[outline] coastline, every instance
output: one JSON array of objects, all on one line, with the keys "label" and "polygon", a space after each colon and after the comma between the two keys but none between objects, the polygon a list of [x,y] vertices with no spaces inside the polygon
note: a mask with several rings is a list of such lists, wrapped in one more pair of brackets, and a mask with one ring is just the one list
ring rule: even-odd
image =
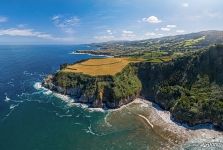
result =
[{"label": "coastline", "polygon": [[[75,103],[75,100],[66,95],[64,95],[57,93],[45,88],[40,84],[42,83],[37,83],[33,86],[38,90],[42,89],[44,94],[49,95],[47,94],[52,94],[57,97],[64,101],[71,107],[76,106],[76,107],[80,107],[88,111],[93,112],[100,112],[105,113],[107,112],[108,114],[126,109],[131,112],[148,126],[148,128],[153,130],[163,138],[167,140],[174,146],[178,146],[195,139],[203,139],[201,138],[210,139],[214,139],[219,137],[223,137],[223,132],[213,129],[212,125],[210,124],[203,124],[191,127],[190,127],[185,124],[180,124],[176,122],[171,119],[171,115],[169,111],[165,111],[161,109],[158,105],[148,100],[137,98],[131,102],[127,104],[115,109],[101,108],[90,108],[89,105],[80,103]],[[136,107],[140,109],[140,113],[138,113],[132,112],[131,107],[133,106],[136,105]]]},{"label": "coastline", "polygon": [[191,140],[198,139],[204,139],[202,138],[209,139],[213,139],[221,137],[223,137],[223,132],[213,129],[212,125],[208,124],[203,124],[191,127],[190,127],[185,124],[180,124],[176,122],[171,119],[171,115],[169,111],[165,111],[161,109],[157,105],[150,101],[138,98],[131,104],[137,104],[141,106],[139,107],[143,107],[150,110],[150,114],[146,115],[143,116],[153,125],[154,130],[159,129],[158,134],[162,132],[163,138],[168,138],[163,136],[167,135],[173,137],[175,137],[172,142],[176,144],[183,144]]},{"label": "coastline", "polygon": [[113,58],[114,56],[107,55],[99,54],[86,53],[82,52],[77,52],[75,51],[68,54],[77,55],[83,55],[96,56],[102,57]]}]

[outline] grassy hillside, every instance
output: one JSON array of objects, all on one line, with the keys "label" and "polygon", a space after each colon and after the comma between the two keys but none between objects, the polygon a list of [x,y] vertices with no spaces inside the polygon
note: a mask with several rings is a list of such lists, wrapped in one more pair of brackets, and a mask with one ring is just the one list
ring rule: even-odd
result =
[{"label": "grassy hillside", "polygon": [[99,58],[97,59],[90,59],[82,62],[76,63],[72,65],[67,65],[65,68],[60,71],[66,72],[81,73],[93,76],[106,75],[114,75],[122,71],[124,67],[128,65],[130,63],[136,62],[143,61],[143,59],[137,58],[138,59],[126,58],[103,58],[99,59]]},{"label": "grassy hillside", "polygon": [[192,33],[183,35],[170,36],[166,37],[151,39],[136,41],[126,41],[114,42],[96,43],[91,45],[101,48],[99,50],[77,51],[80,52],[85,52],[95,54],[102,54],[116,56],[128,56],[137,55],[153,51],[171,52],[174,53],[178,52],[182,53],[194,51],[198,51],[204,49],[206,49],[211,46],[215,44],[219,44],[223,43],[223,31],[217,31],[211,30],[213,31],[205,31],[196,33]]}]

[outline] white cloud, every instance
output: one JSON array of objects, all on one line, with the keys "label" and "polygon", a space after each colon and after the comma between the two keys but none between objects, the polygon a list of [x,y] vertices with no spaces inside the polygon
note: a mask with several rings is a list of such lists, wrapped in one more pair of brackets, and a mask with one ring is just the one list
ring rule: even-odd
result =
[{"label": "white cloud", "polygon": [[133,31],[123,30],[122,33],[122,37],[125,39],[131,39],[135,37],[136,37],[136,36]]},{"label": "white cloud", "polygon": [[55,15],[57,16],[53,16],[52,19],[53,22],[55,26],[59,28],[63,31],[69,34],[73,34],[75,32],[74,27],[79,24],[80,20],[78,17],[74,16],[67,18],[64,17],[60,15]]},{"label": "white cloud", "polygon": [[0,36],[5,36],[3,35],[9,36],[13,36],[30,37],[35,37],[44,39],[49,40],[59,41],[70,42],[74,41],[74,38],[68,37],[55,37],[50,34],[45,33],[41,32],[34,31],[33,29],[28,29],[14,28],[11,28],[7,29],[0,29]]},{"label": "white cloud", "polygon": [[0,23],[7,22],[8,20],[8,18],[3,16],[0,16]]},{"label": "white cloud", "polygon": [[189,3],[182,3],[182,7],[189,7]]},{"label": "white cloud", "polygon": [[171,30],[170,28],[166,28],[164,27],[160,29],[163,31],[167,31],[167,32]]},{"label": "white cloud", "polygon": [[33,32],[33,30],[31,29],[23,29],[9,28],[11,29],[6,29],[0,30],[0,35],[4,35],[15,36],[34,36],[38,35],[37,32]]},{"label": "white cloud", "polygon": [[184,30],[176,30],[177,33],[184,33],[186,31]]},{"label": "white cloud", "polygon": [[145,22],[154,24],[162,22],[159,18],[158,20],[158,17],[154,16],[151,16],[147,18],[143,18],[142,21]]},{"label": "white cloud", "polygon": [[178,26],[174,25],[168,25],[165,27],[170,28],[176,28]]},{"label": "white cloud", "polygon": [[52,20],[56,20],[61,18],[60,15],[56,15],[52,17]]},{"label": "white cloud", "polygon": [[110,30],[106,30],[107,33],[111,35],[114,33]]}]

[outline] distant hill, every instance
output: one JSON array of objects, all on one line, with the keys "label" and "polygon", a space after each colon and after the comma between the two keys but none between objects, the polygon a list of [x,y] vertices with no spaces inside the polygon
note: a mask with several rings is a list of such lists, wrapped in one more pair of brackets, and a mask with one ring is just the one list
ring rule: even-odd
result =
[{"label": "distant hill", "polygon": [[170,36],[159,38],[145,40],[135,41],[117,41],[113,42],[95,43],[91,45],[99,48],[99,50],[93,51],[92,50],[88,51],[78,51],[78,52],[98,54],[103,54],[116,56],[137,55],[137,54],[146,52],[151,51],[158,51],[179,52],[183,52],[194,51],[202,49],[206,49],[210,46],[216,44],[222,44],[223,42],[223,31],[219,31],[211,30],[209,31],[202,31],[202,32],[186,34],[182,35]]}]

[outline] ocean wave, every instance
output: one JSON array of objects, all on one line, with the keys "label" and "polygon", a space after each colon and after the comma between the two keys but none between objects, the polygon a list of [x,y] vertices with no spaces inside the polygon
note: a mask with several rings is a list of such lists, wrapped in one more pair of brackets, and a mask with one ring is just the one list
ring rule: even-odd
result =
[{"label": "ocean wave", "polygon": [[102,113],[106,112],[106,110],[102,108],[89,108],[91,107],[87,104],[80,103],[76,102],[76,100],[67,95],[62,94],[55,92],[52,91],[42,86],[41,82],[36,82],[33,86],[35,89],[39,91],[45,95],[52,95],[60,99],[64,102],[65,102],[68,107],[78,107],[90,112],[104,112]]},{"label": "ocean wave", "polygon": [[104,112],[106,111],[102,109],[104,108],[90,108],[89,105],[81,103],[78,103],[74,101],[76,100],[72,98],[66,95],[65,95],[58,93],[53,92],[53,95],[58,98],[59,98],[65,102],[66,102],[69,107],[73,107],[75,106],[81,108],[90,112]]},{"label": "ocean wave", "polygon": [[105,113],[107,111],[105,109],[101,108],[88,108],[89,112],[100,112]]},{"label": "ocean wave", "polygon": [[34,88],[38,90],[40,90],[44,88],[41,84],[41,82],[37,82],[34,84]]},{"label": "ocean wave", "polygon": [[[41,92],[46,95],[50,95],[54,93],[50,90],[42,86],[41,82],[37,82],[32,86],[37,90],[43,90],[39,92]],[[32,94],[33,94],[33,93],[32,92]]]},{"label": "ocean wave", "polygon": [[58,98],[67,103],[67,105],[71,107],[75,105],[74,103],[74,99],[70,98],[69,96],[58,93],[52,92],[52,95]]},{"label": "ocean wave", "polygon": [[53,92],[49,90],[42,93],[46,94],[44,95],[51,95],[52,93]]},{"label": "ocean wave", "polygon": [[5,100],[5,102],[9,102],[11,99],[6,95],[4,102]]}]

